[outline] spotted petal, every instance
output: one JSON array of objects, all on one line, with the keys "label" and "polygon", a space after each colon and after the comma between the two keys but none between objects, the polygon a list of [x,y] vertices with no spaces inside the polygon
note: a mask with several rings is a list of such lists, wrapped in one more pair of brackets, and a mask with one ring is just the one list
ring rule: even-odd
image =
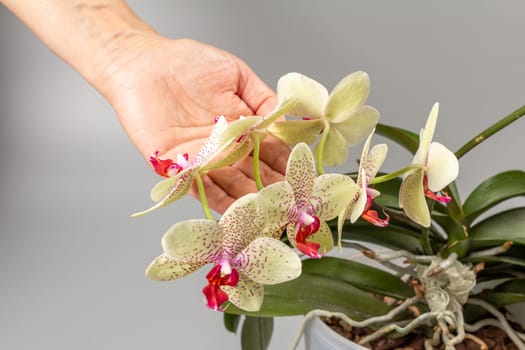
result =
[{"label": "spotted petal", "polygon": [[314,185],[311,197],[311,203],[314,209],[315,215],[322,221],[330,220],[339,215],[344,208],[346,208],[353,199],[358,189],[358,187],[354,181],[348,176],[340,174],[323,174],[316,179]]},{"label": "spotted petal", "polygon": [[301,272],[301,259],[287,245],[280,241],[269,237],[260,237],[255,240],[236,257],[234,263],[234,267],[257,283],[264,284],[276,284],[288,281],[297,278]]},{"label": "spotted petal", "polygon": [[245,248],[256,238],[262,235],[265,225],[267,219],[267,215],[263,200],[255,192],[244,196],[236,200],[226,211],[219,221],[219,225],[223,232],[223,244],[225,251],[231,254],[237,254]]},{"label": "spotted petal", "polygon": [[239,308],[250,312],[254,312],[259,310],[262,304],[264,289],[263,285],[253,281],[241,273],[239,276],[239,280],[236,286],[221,286],[221,289],[225,291],[228,295],[230,302]]},{"label": "spotted petal", "polygon": [[198,263],[209,263],[214,262],[222,250],[222,233],[216,221],[212,220],[201,219],[199,220],[189,220],[180,222],[172,226],[163,236],[161,242],[165,254],[179,261]]},{"label": "spotted petal", "polygon": [[281,181],[268,186],[259,191],[259,196],[264,200],[267,213],[267,219],[265,232],[268,232],[268,236],[275,238],[279,238],[282,234],[284,228],[288,223],[291,210],[295,204],[293,189],[289,183],[285,181]]},{"label": "spotted petal", "polygon": [[359,179],[358,178],[359,184],[359,197],[355,203],[352,207],[351,212],[350,219],[352,223],[355,223],[365,210],[368,199],[367,196],[367,187],[368,185],[366,181],[366,171],[364,168],[360,168]]},{"label": "spotted petal", "polygon": [[443,145],[437,142],[432,142],[429,148],[427,165],[426,170],[426,174],[428,182],[428,187],[431,191],[435,192],[439,191],[456,179],[459,172],[459,163],[455,154]]},{"label": "spotted petal", "polygon": [[399,206],[403,208],[408,217],[412,219],[415,222],[425,227],[430,227],[430,213],[425,199],[423,182],[424,172],[421,168],[410,172],[405,176],[401,185],[399,195]]},{"label": "spotted petal", "polygon": [[341,122],[349,118],[353,114],[354,109],[364,104],[369,95],[370,81],[367,73],[362,71],[358,71],[348,75],[340,81],[330,94],[325,111],[325,117],[333,123]]},{"label": "spotted petal", "polygon": [[352,146],[359,143],[372,133],[379,119],[379,113],[375,108],[368,106],[360,106],[346,119],[340,122],[332,124],[332,129],[336,129],[342,134],[346,141],[348,146]]},{"label": "spotted petal", "polygon": [[233,140],[237,140],[250,130],[250,128],[261,121],[261,116],[249,116],[247,117],[243,117],[230,123],[224,131],[220,137],[221,142],[226,143],[233,139]]},{"label": "spotted petal", "polygon": [[201,172],[203,172],[214,169],[230,165],[242,159],[248,155],[251,151],[253,147],[253,144],[250,137],[246,137],[243,141],[234,143],[231,148],[226,151],[226,155],[223,157],[213,161],[202,167]]},{"label": "spotted petal", "polygon": [[366,160],[366,164],[362,166],[364,166],[368,180],[369,181],[374,178],[381,167],[385,159],[388,152],[388,146],[385,144],[379,144],[372,147]]},{"label": "spotted petal", "polygon": [[286,101],[296,99],[296,104],[292,109],[288,111],[289,115],[294,116],[316,118],[318,119],[323,118],[325,105],[328,98],[328,92],[325,87],[316,81],[301,74],[297,73],[289,73],[280,78],[277,85],[278,106]]},{"label": "spotted petal", "polygon": [[227,120],[224,116],[220,116],[217,121],[208,138],[201,149],[195,157],[191,164],[195,166],[201,167],[212,159],[217,155],[233,141],[233,139],[225,140],[220,136],[224,133],[228,126]]},{"label": "spotted petal", "polygon": [[313,155],[308,145],[304,143],[298,143],[293,149],[289,157],[286,170],[286,179],[293,189],[297,207],[304,207],[308,205],[313,188],[315,179],[317,174],[316,173],[314,159]]},{"label": "spotted petal", "polygon": [[[151,196],[154,200],[160,197],[157,203],[148,209],[132,214],[132,217],[141,216],[155,210],[168,205],[172,203],[186,195],[190,189],[193,182],[193,178],[197,171],[196,169],[188,168],[175,176],[175,177],[166,179],[160,182],[152,189]],[[162,198],[161,194],[164,194]]]},{"label": "spotted petal", "polygon": [[153,261],[148,267],[146,271],[146,275],[154,280],[161,281],[165,281],[174,280],[186,276],[195,271],[201,267],[206,264],[203,260],[199,263],[189,262],[183,262],[173,258],[165,254],[162,254]]},{"label": "spotted petal", "polygon": [[277,137],[290,146],[293,146],[301,142],[304,142],[308,144],[312,144],[316,140],[323,128],[323,122],[318,119],[312,119],[310,120],[292,120],[276,122],[270,125],[268,129],[270,133]]}]

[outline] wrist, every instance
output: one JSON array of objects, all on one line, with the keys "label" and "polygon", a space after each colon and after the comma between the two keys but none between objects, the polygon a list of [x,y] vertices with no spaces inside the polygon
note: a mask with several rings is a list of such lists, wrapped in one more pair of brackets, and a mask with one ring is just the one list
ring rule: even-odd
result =
[{"label": "wrist", "polygon": [[18,17],[55,53],[74,68],[89,82],[105,96],[105,76],[113,70],[134,50],[146,44],[145,38],[150,38],[158,36],[152,27],[141,20],[123,0],[0,0],[7,7]]}]

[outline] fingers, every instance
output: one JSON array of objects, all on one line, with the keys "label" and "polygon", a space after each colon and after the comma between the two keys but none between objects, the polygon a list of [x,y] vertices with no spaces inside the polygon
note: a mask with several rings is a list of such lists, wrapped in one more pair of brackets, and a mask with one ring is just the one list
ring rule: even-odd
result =
[{"label": "fingers", "polygon": [[275,136],[270,135],[262,140],[260,151],[260,161],[266,164],[272,169],[280,174],[284,175],[286,171],[286,167],[288,160],[290,152],[289,146]]},{"label": "fingers", "polygon": [[256,115],[264,115],[270,113],[275,107],[277,103],[277,99],[275,94],[251,69],[246,63],[240,61],[240,73],[238,91],[240,97]]},{"label": "fingers", "polygon": [[[209,207],[222,215],[226,210],[236,199],[229,194],[220,186],[208,175],[205,175],[201,178],[203,183]],[[197,186],[194,181],[190,194],[194,197],[199,200],[199,196]]]},{"label": "fingers", "polygon": [[[255,193],[258,191],[255,180],[253,157],[249,156],[232,165],[212,170],[202,178],[209,206],[217,212],[222,213],[237,199],[249,193]],[[261,179],[264,186],[270,185],[276,182],[284,180],[287,160],[290,152],[288,147],[279,140],[273,137],[267,137],[263,142],[261,149],[259,168]],[[193,189],[193,195],[197,193],[196,189]]]}]

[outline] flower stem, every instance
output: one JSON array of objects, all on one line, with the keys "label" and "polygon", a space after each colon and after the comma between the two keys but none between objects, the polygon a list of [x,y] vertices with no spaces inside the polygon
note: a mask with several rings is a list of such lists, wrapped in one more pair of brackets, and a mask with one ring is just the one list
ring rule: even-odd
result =
[{"label": "flower stem", "polygon": [[386,182],[395,178],[413,169],[422,169],[424,166],[420,164],[412,164],[410,165],[405,167],[384,175],[373,178],[369,183],[372,184],[376,184]]},{"label": "flower stem", "polygon": [[261,145],[259,134],[258,136],[256,131],[252,134],[254,146],[253,147],[253,166],[254,176],[256,184],[258,190],[260,190],[265,187],[264,186],[262,182],[261,176],[260,173],[260,143]]},{"label": "flower stem", "polygon": [[330,127],[330,123],[328,121],[324,120],[324,126],[323,131],[321,135],[321,137],[317,146],[317,169],[318,175],[320,175],[324,174],[323,163],[323,158],[324,148],[329,131]]},{"label": "flower stem", "polygon": [[195,178],[197,185],[199,195],[202,208],[207,219],[214,220],[214,218],[209,207],[209,206],[204,188],[204,186],[200,174],[196,174]]},{"label": "flower stem", "polygon": [[455,153],[456,157],[459,159],[475,147],[485,140],[505,127],[516,121],[525,115],[525,105],[524,105],[507,116],[497,122],[474,137],[470,140],[458,150]]},{"label": "flower stem", "polygon": [[[424,254],[429,255],[434,255],[430,239],[430,227],[423,227],[421,230],[420,243],[423,249]],[[430,213],[432,213],[434,202],[433,200],[427,200],[428,205]]]}]

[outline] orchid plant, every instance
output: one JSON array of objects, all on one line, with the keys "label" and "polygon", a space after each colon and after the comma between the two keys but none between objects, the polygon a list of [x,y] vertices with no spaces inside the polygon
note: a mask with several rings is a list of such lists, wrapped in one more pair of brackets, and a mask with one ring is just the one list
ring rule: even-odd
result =
[{"label": "orchid plant", "polygon": [[[480,143],[525,114],[525,105],[474,137],[456,152],[437,142],[432,141],[437,124],[439,104],[434,105],[420,134],[379,123],[379,111],[365,104],[371,84],[366,72],[356,72],[344,77],[331,93],[320,83],[299,73],[286,74],[277,83],[278,106],[267,116],[246,116],[232,122],[221,116],[202,150],[191,159],[189,154],[179,155],[176,160],[164,159],[156,151],[150,158],[151,165],[164,179],[153,188],[151,195],[156,204],[139,215],[171,204],[185,195],[195,180],[206,218],[177,222],[162,238],[163,253],[152,261],[145,274],[160,282],[181,278],[206,265],[211,265],[202,289],[206,306],[223,313],[227,329],[235,332],[239,321],[244,316],[242,349],[266,349],[275,316],[306,315],[305,322],[313,316],[337,316],[353,326],[369,328],[367,335],[355,341],[370,348],[381,337],[419,332],[425,339],[425,349],[452,349],[467,339],[486,346],[473,332],[487,325],[502,328],[518,349],[525,349],[525,335],[506,319],[504,306],[525,301],[525,206],[498,210],[497,204],[512,198],[525,195],[525,173],[522,168],[496,174],[483,182],[462,202],[455,183],[459,173],[459,160]],[[246,157],[252,151],[254,171],[258,192],[239,198],[217,221],[208,207],[200,176],[216,168],[230,165]],[[278,137],[292,148],[284,180],[264,187],[260,177],[259,164],[260,141],[268,135]],[[380,172],[387,155],[387,143],[372,145],[375,133],[413,153],[412,162],[398,169]],[[349,148],[363,142],[357,167],[344,174],[325,172],[325,167],[343,163],[348,158]],[[375,264],[349,260],[340,253],[353,248]],[[291,348],[296,346],[302,334],[302,328]]]}]

